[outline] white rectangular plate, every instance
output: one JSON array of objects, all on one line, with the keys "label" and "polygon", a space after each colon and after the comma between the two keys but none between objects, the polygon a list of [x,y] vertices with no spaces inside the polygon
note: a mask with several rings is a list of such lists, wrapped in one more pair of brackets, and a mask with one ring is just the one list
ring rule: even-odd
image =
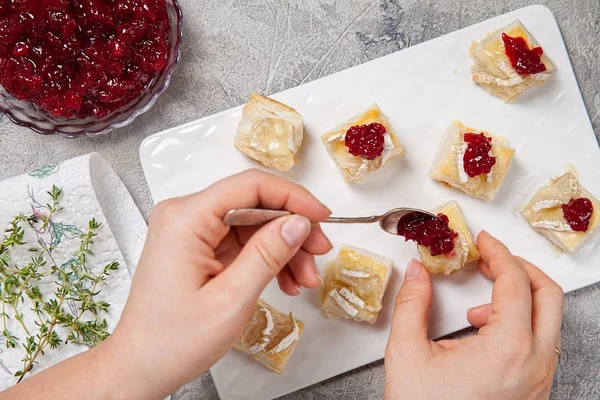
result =
[{"label": "white rectangular plate", "polygon": [[[600,281],[600,252],[590,245],[575,256],[561,255],[541,236],[533,231],[516,211],[539,188],[571,164],[581,173],[581,183],[596,196],[600,196],[600,152],[560,32],[551,12],[543,6],[531,6],[272,96],[298,110],[305,120],[305,139],[298,164],[290,172],[280,174],[305,186],[341,217],[378,214],[398,206],[434,207],[452,199],[459,201],[473,234],[484,228],[506,243],[513,252],[531,260],[569,291]],[[248,356],[233,351],[210,370],[222,399],[264,399],[280,396],[382,358],[388,337],[394,297],[399,288],[407,261],[417,255],[415,245],[384,233],[376,226],[327,226],[323,228],[335,244],[349,243],[378,253],[395,260],[395,269],[387,293],[383,312],[375,325],[326,320],[318,308],[317,291],[306,291],[296,299],[284,296],[273,283],[264,291],[264,298],[283,312],[291,311],[306,323],[306,328],[285,373],[277,376]],[[238,152],[232,145],[242,108],[235,108],[149,137],[140,147],[141,161],[155,202],[201,190],[217,180],[249,168],[262,166]],[[477,40],[517,18],[521,19],[557,65],[557,70],[547,83],[526,93],[514,104],[505,104],[471,82],[469,48],[472,40]],[[486,203],[445,187],[427,177],[438,143],[451,120],[461,120],[466,124],[509,139],[516,150],[516,158],[494,202]],[[409,153],[371,176],[364,185],[346,185],[320,139],[320,135],[375,102],[379,103]],[[430,319],[430,335],[435,338],[467,327],[466,308],[490,301],[491,285],[474,267],[452,277],[434,279],[435,296]],[[320,267],[334,256],[334,252],[317,260]]]}]

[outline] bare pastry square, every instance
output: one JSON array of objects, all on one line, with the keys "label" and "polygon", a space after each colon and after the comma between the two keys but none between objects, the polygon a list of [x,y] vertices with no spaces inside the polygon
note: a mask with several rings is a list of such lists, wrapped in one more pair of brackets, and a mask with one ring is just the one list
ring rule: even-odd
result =
[{"label": "bare pastry square", "polygon": [[443,214],[448,218],[448,227],[458,234],[454,240],[454,249],[451,253],[447,254],[432,255],[430,248],[420,245],[416,246],[422,263],[429,272],[435,275],[450,275],[460,270],[467,264],[480,258],[479,252],[460,208],[456,201],[449,201],[431,212],[436,215]]},{"label": "bare pastry square", "polygon": [[[522,215],[536,231],[545,237],[553,244],[564,252],[572,254],[576,252],[591,240],[600,230],[600,202],[590,193],[580,185],[576,177],[570,172],[561,176],[551,179],[549,185],[539,189],[528,204],[522,211]],[[567,206],[571,201],[578,199],[587,199],[592,208],[592,213],[585,231],[574,230],[571,224],[566,220],[563,206]]]},{"label": "bare pastry square", "polygon": [[[515,150],[509,146],[509,141],[504,138],[492,135],[485,131],[468,127],[455,120],[447,129],[439,146],[429,174],[431,178],[474,197],[480,198],[484,200],[492,200],[500,188],[515,154]],[[489,154],[495,158],[495,162],[489,173],[471,177],[466,173],[464,159],[468,145],[465,141],[464,137],[466,133],[483,133],[486,137],[491,139],[491,149]]]},{"label": "bare pastry square", "polygon": [[337,257],[326,265],[323,275],[324,279],[321,295],[321,305],[326,317],[333,319],[351,319],[358,322],[367,322],[371,324],[375,323],[382,308],[382,301],[393,266],[393,261],[379,255],[351,246],[346,245],[341,248]]},{"label": "bare pastry square", "polygon": [[475,42],[471,45],[470,54],[474,61],[472,68],[472,80],[493,95],[511,103],[525,90],[545,82],[555,68],[554,62],[543,52],[540,59],[546,71],[528,74],[516,69],[507,55],[503,34],[514,40],[524,39],[529,50],[540,48],[540,44],[536,40],[520,21],[516,20],[512,23],[487,35],[480,43]]},{"label": "bare pastry square", "polygon": [[293,167],[298,152],[302,144],[304,127],[302,118],[298,112],[284,104],[267,97],[254,93],[250,97],[250,102],[244,106],[241,120],[238,126],[237,134],[234,145],[242,153],[268,167],[273,167],[283,171],[286,171]]},{"label": "bare pastry square", "polygon": [[234,348],[251,356],[268,368],[277,373],[282,374],[294,351],[296,345],[304,328],[303,322],[295,318],[293,314],[283,314],[259,298],[248,324],[235,344]]},{"label": "bare pastry square", "polygon": [[[400,142],[393,130],[389,121],[377,104],[373,104],[370,108],[342,123],[330,131],[322,135],[322,140],[331,156],[342,173],[344,181],[348,183],[350,182],[363,183],[368,175],[380,169],[392,159],[405,153],[405,149]],[[383,149],[380,156],[373,159],[352,155],[346,145],[346,136],[350,128],[357,127],[368,126],[371,124],[379,124],[385,128],[385,133],[383,136]]]}]

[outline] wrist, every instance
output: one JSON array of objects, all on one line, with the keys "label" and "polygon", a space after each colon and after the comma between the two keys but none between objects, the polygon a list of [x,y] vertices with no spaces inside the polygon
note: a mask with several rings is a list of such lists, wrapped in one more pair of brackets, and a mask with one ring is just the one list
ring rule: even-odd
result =
[{"label": "wrist", "polygon": [[95,366],[93,371],[104,391],[107,399],[126,399],[147,398],[144,394],[142,390],[136,390],[137,381],[136,377],[130,367],[130,363],[123,361],[126,355],[122,354],[122,348],[114,336],[111,336],[93,349],[89,351],[91,358],[90,365]]},{"label": "wrist", "polygon": [[128,400],[139,399],[153,399],[160,400],[165,398],[177,388],[165,383],[160,375],[160,369],[154,367],[154,363],[149,354],[152,350],[145,344],[135,340],[128,330],[119,325],[113,334],[93,350],[97,351],[94,362],[98,364],[95,372],[103,382],[109,394],[108,398]]},{"label": "wrist", "polygon": [[127,381],[116,367],[118,365],[109,350],[110,346],[108,340],[93,348],[66,360],[26,379],[21,383],[13,386],[6,393],[6,397],[26,400],[39,398],[41,393],[43,398],[71,400],[87,398],[93,400],[133,399],[142,397],[131,389]]}]

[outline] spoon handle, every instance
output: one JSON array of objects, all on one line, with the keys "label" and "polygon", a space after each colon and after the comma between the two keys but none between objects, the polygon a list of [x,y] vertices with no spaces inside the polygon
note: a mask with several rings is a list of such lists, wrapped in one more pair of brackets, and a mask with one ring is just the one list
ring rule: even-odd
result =
[{"label": "spoon handle", "polygon": [[270,221],[283,216],[291,215],[291,213],[287,211],[245,208],[246,209],[235,209],[231,210],[224,216],[223,221],[226,225],[233,226],[255,226],[262,225]]},{"label": "spoon handle", "polygon": [[[226,225],[233,226],[253,226],[262,225],[270,221],[283,216],[292,215],[289,211],[277,210],[255,209],[248,208],[246,209],[235,209],[228,212],[223,219],[223,221]],[[329,223],[371,223],[380,221],[382,217],[380,216],[372,216],[368,217],[351,218],[343,217],[332,217],[322,222]]]},{"label": "spoon handle", "polygon": [[378,222],[383,218],[380,216],[370,216],[368,217],[331,217],[327,219],[324,223],[348,223],[352,224],[357,223],[371,223]]}]

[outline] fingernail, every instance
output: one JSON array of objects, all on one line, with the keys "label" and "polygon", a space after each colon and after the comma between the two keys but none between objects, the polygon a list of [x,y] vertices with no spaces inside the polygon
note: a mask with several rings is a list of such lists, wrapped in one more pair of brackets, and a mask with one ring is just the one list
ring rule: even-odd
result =
[{"label": "fingernail", "polygon": [[323,283],[323,279],[320,274],[319,270],[316,267],[315,269],[315,273],[317,278],[320,282],[321,284]]},{"label": "fingernail", "polygon": [[421,267],[418,261],[414,259],[412,259],[409,263],[406,270],[405,275],[404,282],[406,282],[410,281],[414,279],[420,274],[421,268]]},{"label": "fingernail", "polygon": [[300,294],[302,291],[302,287],[298,284],[294,284],[294,287],[298,294]]},{"label": "fingernail", "polygon": [[301,245],[306,239],[310,231],[310,222],[306,217],[295,215],[289,218],[288,218],[282,226],[280,233],[286,243],[291,247],[297,247]]},{"label": "fingernail", "polygon": [[333,249],[333,245],[331,241],[328,237],[324,235],[324,232],[323,234],[328,243],[330,250]]}]

